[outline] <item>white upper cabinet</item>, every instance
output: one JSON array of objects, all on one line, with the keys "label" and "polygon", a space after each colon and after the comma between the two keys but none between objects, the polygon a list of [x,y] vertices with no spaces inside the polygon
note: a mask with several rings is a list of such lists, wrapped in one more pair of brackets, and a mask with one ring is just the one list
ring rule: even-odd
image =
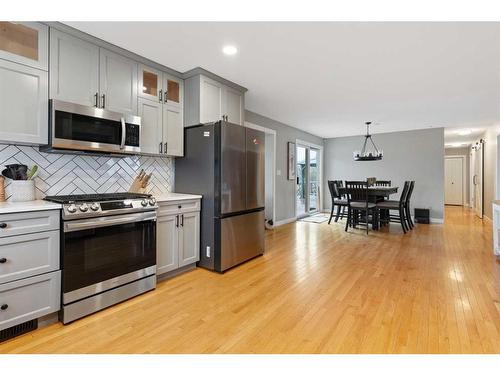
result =
[{"label": "white upper cabinet", "polygon": [[184,118],[184,126],[190,126],[205,123],[215,122],[221,120],[243,125],[244,121],[244,88],[235,88],[201,74],[197,74],[190,77],[185,80],[185,95]]},{"label": "white upper cabinet", "polygon": [[0,21],[0,58],[42,70],[48,70],[48,27],[42,24],[34,22],[12,22]]},{"label": "white upper cabinet", "polygon": [[138,87],[138,93],[139,97],[154,101],[159,102],[163,101],[162,78],[162,72],[159,71],[141,64],[139,64]]},{"label": "white upper cabinet", "polygon": [[166,155],[173,156],[183,156],[183,144],[184,130],[182,109],[175,106],[164,105],[163,114],[163,130],[164,152]]},{"label": "white upper cabinet", "polygon": [[135,61],[101,48],[100,51],[100,82],[99,86],[100,90],[100,107],[122,113],[137,114],[138,69],[138,65]]},{"label": "white upper cabinet", "polygon": [[141,152],[149,154],[154,154],[166,156],[183,156],[183,109],[184,85],[182,80],[165,73],[141,64],[139,70],[138,90],[139,94],[139,116],[141,116],[142,137],[141,144]]},{"label": "white upper cabinet", "polygon": [[44,71],[27,66],[0,59],[0,142],[28,144],[47,144],[48,140],[48,73]]},{"label": "white upper cabinet", "polygon": [[97,106],[99,86],[99,47],[67,34],[51,28],[50,35],[51,40],[50,47],[50,98],[88,106]]},{"label": "white upper cabinet", "polygon": [[223,105],[223,85],[220,83],[207,77],[201,76],[200,83],[200,122],[205,123],[217,121],[222,119],[223,111],[222,113]]},{"label": "white upper cabinet", "polygon": [[239,91],[226,86],[225,85],[223,99],[224,97],[223,108],[223,114],[228,117],[225,120],[231,123],[239,124],[243,125],[244,121],[244,99],[243,94]]},{"label": "white upper cabinet", "polygon": [[141,118],[141,152],[152,154],[161,154],[163,151],[162,117],[162,103],[155,101],[139,98],[138,103],[138,114]]}]

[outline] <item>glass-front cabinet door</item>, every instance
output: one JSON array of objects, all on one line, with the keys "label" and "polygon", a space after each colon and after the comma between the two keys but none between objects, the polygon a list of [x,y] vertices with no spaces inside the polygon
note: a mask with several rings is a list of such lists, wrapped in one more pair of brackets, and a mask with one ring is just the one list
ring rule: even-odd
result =
[{"label": "glass-front cabinet door", "polygon": [[48,27],[42,24],[34,22],[14,22],[0,21],[0,58],[43,70],[48,70]]},{"label": "glass-front cabinet door", "polygon": [[182,81],[174,77],[168,75],[164,73],[163,85],[164,91],[164,103],[168,104],[175,107],[181,107],[182,103],[183,91],[183,86]]},{"label": "glass-front cabinet door", "polygon": [[140,64],[139,69],[139,97],[160,102],[162,102],[163,98],[163,91],[161,86],[162,82],[162,73],[159,71],[149,67]]}]

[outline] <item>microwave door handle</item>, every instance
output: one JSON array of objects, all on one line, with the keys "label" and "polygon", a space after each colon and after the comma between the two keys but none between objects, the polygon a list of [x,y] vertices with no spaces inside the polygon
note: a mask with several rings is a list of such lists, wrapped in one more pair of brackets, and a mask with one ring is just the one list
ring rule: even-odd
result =
[{"label": "microwave door handle", "polygon": [[124,149],[125,145],[126,135],[126,128],[125,121],[124,117],[121,117],[122,133],[120,148],[120,149]]}]

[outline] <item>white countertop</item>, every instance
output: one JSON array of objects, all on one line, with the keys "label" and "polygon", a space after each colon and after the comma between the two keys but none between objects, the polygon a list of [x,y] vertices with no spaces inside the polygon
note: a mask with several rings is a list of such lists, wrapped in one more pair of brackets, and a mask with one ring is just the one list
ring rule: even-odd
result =
[{"label": "white countertop", "polygon": [[153,195],[159,203],[160,202],[165,202],[186,200],[195,199],[200,199],[203,197],[200,195],[191,194],[173,193],[165,193],[167,194]]},{"label": "white countertop", "polygon": [[50,202],[42,200],[33,200],[35,201],[21,202],[0,202],[0,214],[14,213],[35,211],[52,210],[61,209],[63,205],[56,203]]}]

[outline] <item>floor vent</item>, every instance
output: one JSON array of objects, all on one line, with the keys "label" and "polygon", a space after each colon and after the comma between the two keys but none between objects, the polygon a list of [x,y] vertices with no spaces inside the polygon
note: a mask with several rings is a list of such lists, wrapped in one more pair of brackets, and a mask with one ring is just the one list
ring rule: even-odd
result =
[{"label": "floor vent", "polygon": [[2,342],[15,337],[34,330],[38,328],[38,322],[37,318],[32,320],[28,321],[6,329],[0,331],[0,342]]}]

